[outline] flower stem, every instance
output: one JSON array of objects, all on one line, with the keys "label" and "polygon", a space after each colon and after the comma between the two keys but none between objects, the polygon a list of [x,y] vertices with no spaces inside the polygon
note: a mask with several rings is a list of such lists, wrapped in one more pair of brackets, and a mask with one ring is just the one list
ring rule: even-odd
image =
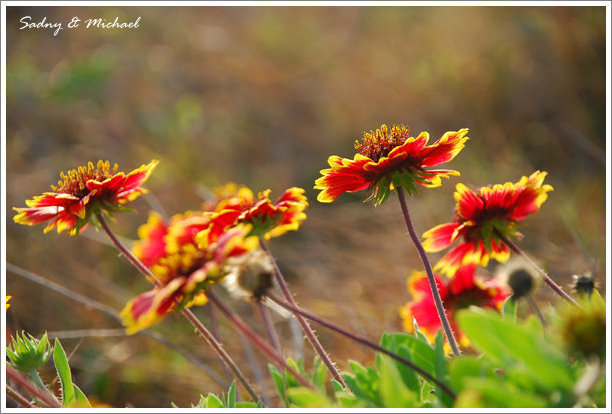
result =
[{"label": "flower stem", "polygon": [[316,315],[302,309],[294,307],[269,293],[265,295],[279,305],[295,313],[298,313],[307,318],[338,333],[354,340],[377,351],[385,354],[409,367],[436,385],[454,399],[456,398],[456,394],[444,384],[423,369],[406,359],[355,333],[349,331],[339,326]]},{"label": "flower stem", "polygon": [[521,249],[513,242],[507,238],[499,231],[495,230],[495,234],[499,237],[501,241],[505,244],[515,253],[523,257],[542,277],[545,283],[549,285],[554,291],[567,301],[576,305],[579,304],[568,294],[541,268]]},{"label": "flower stem", "polygon": [[[349,389],[339,372],[322,346],[311,327],[303,316],[297,312],[293,312],[304,333],[315,350],[335,380],[341,384],[345,389]],[[294,307],[299,309],[299,307],[295,301],[287,285],[275,259],[272,255],[267,243],[261,236],[259,239],[261,247],[269,256],[273,263],[275,272],[274,273],[275,278],[286,300]]]},{"label": "flower stem", "polygon": [[444,308],[437,286],[431,265],[427,256],[424,248],[417,235],[412,222],[407,205],[402,187],[398,186],[396,189],[407,229],[423,263],[439,318],[447,339],[454,354],[459,356],[461,352],[458,346]]},{"label": "flower stem", "polygon": [[[181,313],[194,327],[200,335],[211,347],[222,361],[232,372],[237,380],[244,386],[248,393],[254,401],[262,401],[241,372],[236,364],[215,337],[189,309],[183,309]],[[100,213],[96,213],[96,218],[115,246],[137,270],[156,285],[159,286],[160,282],[150,270],[123,245],[112,231]]]},{"label": "flower stem", "polygon": [[263,353],[281,367],[286,370],[292,375],[304,386],[314,390],[314,386],[311,384],[287,364],[283,358],[272,347],[233,312],[221,301],[211,289],[209,289],[206,294],[209,299],[228,319],[239,331],[243,333],[245,337]]},{"label": "flower stem", "polygon": [[23,374],[9,366],[6,366],[6,372],[7,378],[9,378],[17,383],[29,393],[37,398],[45,404],[50,407],[55,408],[60,408],[61,404],[56,399],[39,388],[30,383]]}]

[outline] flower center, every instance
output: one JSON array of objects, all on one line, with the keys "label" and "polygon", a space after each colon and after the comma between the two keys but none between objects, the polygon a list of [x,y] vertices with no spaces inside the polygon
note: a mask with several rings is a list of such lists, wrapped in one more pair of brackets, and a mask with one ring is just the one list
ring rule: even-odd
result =
[{"label": "flower center", "polygon": [[409,128],[403,125],[399,126],[393,125],[390,130],[384,123],[380,128],[375,131],[366,132],[361,142],[357,140],[355,143],[355,149],[360,150],[360,153],[376,162],[382,158],[388,156],[392,149],[403,144],[408,139],[409,133]]},{"label": "flower center", "polygon": [[61,180],[59,180],[57,186],[51,186],[53,191],[61,193],[67,193],[79,197],[84,197],[89,191],[86,186],[86,183],[90,180],[103,181],[113,176],[118,171],[118,166],[116,163],[111,170],[109,161],[104,162],[100,160],[95,168],[93,163],[89,162],[87,166],[79,166],[77,169],[69,170],[67,175],[63,172],[60,173]]}]

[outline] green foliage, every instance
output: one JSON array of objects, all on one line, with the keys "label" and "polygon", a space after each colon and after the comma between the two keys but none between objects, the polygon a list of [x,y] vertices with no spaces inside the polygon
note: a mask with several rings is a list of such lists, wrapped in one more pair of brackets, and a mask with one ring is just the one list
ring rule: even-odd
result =
[{"label": "green foliage", "polygon": [[56,338],[54,346],[54,351],[53,355],[55,367],[60,380],[63,399],[62,402],[62,407],[92,407],[85,395],[77,386],[73,384],[69,363],[63,348],[59,340]]},{"label": "green foliage", "polygon": [[[210,393],[206,396],[200,396],[200,400],[196,405],[192,405],[191,408],[262,408],[261,402],[254,403],[252,402],[236,402],[236,382],[233,381],[227,393],[223,393],[220,398],[214,394]],[[178,408],[175,404],[171,404],[173,408]]]},{"label": "green foliage", "polygon": [[51,354],[51,349],[46,332],[39,341],[28,333],[22,332],[20,337],[19,332],[12,339],[12,346],[6,347],[6,352],[9,359],[8,363],[13,367],[21,371],[30,373],[40,368],[49,358]]},{"label": "green foliage", "polygon": [[[576,392],[578,383],[587,375],[585,364],[570,359],[564,352],[562,341],[554,340],[555,332],[544,332],[539,322],[533,317],[524,322],[516,322],[513,317],[481,309],[462,310],[457,317],[460,329],[467,335],[475,349],[482,353],[479,358],[469,355],[454,358],[450,365],[450,374],[452,386],[459,394],[455,407],[572,407],[578,404],[593,404],[599,398],[588,389],[580,395]],[[574,307],[573,312],[579,312],[578,308]]]},{"label": "green foliage", "polygon": [[[375,367],[365,367],[355,361],[349,361],[350,372],[342,374],[349,390],[344,389],[342,385],[332,379],[330,390],[325,387],[327,371],[316,357],[311,374],[305,371],[302,361],[288,360],[288,364],[304,377],[315,385],[316,391],[303,387],[289,373],[285,372],[286,384],[284,386],[282,374],[273,366],[269,367],[278,394],[290,407],[374,408],[423,407],[450,407],[453,399],[440,390],[402,363],[383,354],[377,354]],[[436,342],[435,346],[430,345],[424,337],[417,337],[404,333],[384,333],[381,340],[381,346],[420,366],[435,377],[447,381],[448,362],[443,350],[442,335]]]}]

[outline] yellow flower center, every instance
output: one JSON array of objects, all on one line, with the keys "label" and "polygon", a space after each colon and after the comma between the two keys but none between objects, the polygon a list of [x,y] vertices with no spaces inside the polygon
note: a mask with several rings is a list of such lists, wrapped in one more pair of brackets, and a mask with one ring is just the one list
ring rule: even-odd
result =
[{"label": "yellow flower center", "polygon": [[60,173],[61,180],[59,180],[57,186],[51,186],[52,190],[56,192],[71,194],[78,197],[82,197],[86,195],[88,191],[86,185],[89,180],[103,181],[113,176],[118,171],[118,166],[116,163],[111,170],[109,161],[104,162],[100,160],[95,168],[93,163],[89,162],[87,166],[79,166],[77,169],[69,170],[67,175],[63,172]]},{"label": "yellow flower center", "polygon": [[409,128],[403,125],[399,126],[393,125],[390,130],[384,123],[380,128],[375,131],[366,132],[361,142],[357,140],[355,143],[355,149],[359,149],[361,154],[375,161],[379,161],[382,158],[388,156],[392,149],[405,143],[409,136]]}]

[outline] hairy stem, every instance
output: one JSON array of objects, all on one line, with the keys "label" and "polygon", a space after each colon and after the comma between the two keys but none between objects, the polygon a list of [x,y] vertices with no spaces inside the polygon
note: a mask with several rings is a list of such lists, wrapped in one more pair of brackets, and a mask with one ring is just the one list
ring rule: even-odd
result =
[{"label": "hairy stem", "polygon": [[279,305],[290,311],[299,313],[303,316],[338,333],[354,340],[377,351],[385,354],[409,367],[421,375],[428,380],[432,382],[454,399],[456,396],[454,392],[441,382],[426,371],[408,360],[382,347],[358,334],[349,331],[335,324],[305,310],[296,308],[285,302],[273,295],[267,294],[266,296]]},{"label": "hairy stem", "polygon": [[[213,349],[216,354],[227,366],[232,372],[237,380],[244,386],[248,393],[254,401],[261,401],[261,399],[248,382],[236,364],[213,335],[189,309],[184,309],[181,313],[194,327],[200,335]],[[112,231],[100,213],[95,215],[102,227],[118,250],[125,256],[127,260],[149,280],[159,286],[160,282],[151,271],[122,244]]]},{"label": "hairy stem", "polygon": [[210,288],[207,292],[207,297],[247,339],[264,354],[277,364],[281,368],[288,371],[292,375],[304,386],[314,390],[314,386],[305,379],[287,364],[283,358],[272,347],[233,312],[221,301]]},{"label": "hairy stem", "polygon": [[505,244],[515,253],[523,257],[542,277],[545,283],[549,285],[554,291],[567,301],[576,305],[578,305],[574,298],[573,298],[567,293],[542,269],[521,249],[513,242],[507,238],[500,232],[497,230],[495,230],[495,234],[499,237],[501,241]]},{"label": "hairy stem", "polygon": [[29,393],[37,398],[42,402],[48,406],[54,408],[60,408],[61,404],[57,400],[46,392],[30,383],[23,374],[11,367],[7,365],[6,370],[7,379],[9,378],[19,385]]},{"label": "hairy stem", "polygon": [[[324,349],[308,322],[303,316],[296,312],[293,312],[304,333],[316,352],[324,363],[334,379],[340,383],[345,389],[349,389],[339,372]],[[272,261],[274,266],[274,275],[284,297],[292,306],[299,309],[299,307],[295,301],[287,285],[275,259],[272,255],[267,242],[260,236],[260,244],[263,250],[268,254]]]},{"label": "hairy stem", "polygon": [[406,226],[410,236],[418,252],[425,269],[432,294],[439,318],[446,337],[451,347],[453,354],[458,355],[461,353],[444,309],[444,306],[440,296],[433,272],[432,268],[423,246],[415,230],[410,216],[403,189],[399,185],[396,189]]}]

